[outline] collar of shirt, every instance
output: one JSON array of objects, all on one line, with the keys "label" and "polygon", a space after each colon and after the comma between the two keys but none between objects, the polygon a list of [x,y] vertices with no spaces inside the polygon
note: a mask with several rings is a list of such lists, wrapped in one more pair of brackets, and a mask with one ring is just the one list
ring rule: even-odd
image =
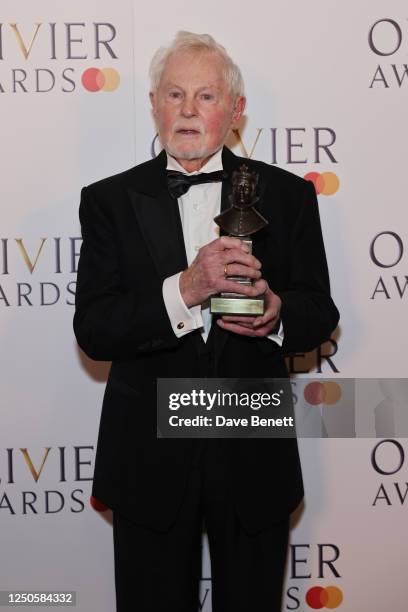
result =
[{"label": "collar of shirt", "polygon": [[175,158],[171,156],[166,152],[167,158],[167,165],[166,169],[181,172],[187,175],[193,175],[201,173],[208,173],[216,171],[223,170],[222,161],[222,148],[212,155],[212,156],[200,170],[188,173]]}]

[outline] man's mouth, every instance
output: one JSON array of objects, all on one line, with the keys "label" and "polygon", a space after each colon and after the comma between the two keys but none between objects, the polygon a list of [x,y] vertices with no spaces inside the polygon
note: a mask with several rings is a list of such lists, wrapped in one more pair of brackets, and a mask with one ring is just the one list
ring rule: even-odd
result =
[{"label": "man's mouth", "polygon": [[175,132],[177,133],[185,135],[199,135],[200,133],[200,131],[192,129],[179,129]]}]

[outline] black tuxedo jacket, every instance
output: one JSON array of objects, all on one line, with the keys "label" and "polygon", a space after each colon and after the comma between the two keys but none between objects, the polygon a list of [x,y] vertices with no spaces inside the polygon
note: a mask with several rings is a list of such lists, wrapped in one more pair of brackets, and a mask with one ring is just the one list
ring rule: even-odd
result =
[{"label": "black tuxedo jacket", "polygon": [[[281,315],[284,331],[283,348],[267,338],[250,338],[227,332],[213,323],[206,345],[197,329],[179,339],[174,335],[162,297],[162,280],[188,267],[177,200],[170,198],[166,184],[166,153],[120,174],[90,185],[82,190],[79,212],[83,239],[78,268],[74,329],[79,345],[89,357],[98,360],[112,360],[112,364],[104,396],[95,463],[93,496],[138,523],[160,530],[166,530],[175,519],[183,494],[195,439],[156,439],[156,377],[287,377],[284,354],[309,351],[327,339],[338,322],[339,314],[330,296],[329,279],[316,196],[312,184],[288,172],[261,162],[238,157],[224,147],[222,164],[228,175],[243,162],[259,174],[258,193],[260,200],[257,207],[270,223],[253,237],[253,253],[262,263],[263,276],[282,301]],[[296,508],[303,496],[302,478],[296,439],[234,439],[218,440],[224,447],[231,473],[230,485],[236,509],[244,527],[250,532],[255,532],[282,518]],[[231,182],[223,182],[221,210],[227,209]]]}]

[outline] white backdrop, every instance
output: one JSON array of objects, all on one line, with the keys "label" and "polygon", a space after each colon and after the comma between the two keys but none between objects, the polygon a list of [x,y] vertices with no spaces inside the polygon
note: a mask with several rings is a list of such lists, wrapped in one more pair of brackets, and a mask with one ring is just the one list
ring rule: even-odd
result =
[{"label": "white backdrop", "polygon": [[[108,512],[97,512],[89,503],[94,453],[102,397],[109,364],[91,362],[76,347],[72,326],[76,266],[81,240],[77,213],[81,186],[149,159],[155,132],[149,110],[147,68],[153,52],[181,29],[211,33],[242,67],[249,104],[237,138],[230,140],[234,150],[301,174],[322,173],[328,193],[337,176],[340,187],[330,195],[318,195],[334,299],[341,312],[341,326],[320,352],[333,357],[319,360],[319,351],[291,359],[291,369],[301,377],[407,377],[408,338],[406,331],[407,240],[407,160],[408,23],[405,3],[398,0],[386,6],[382,1],[338,3],[315,0],[310,3],[256,0],[240,10],[232,0],[195,5],[179,0],[143,5],[125,0],[115,6],[106,0],[57,4],[44,0],[28,5],[20,0],[3,0],[0,18],[1,192],[0,274],[1,342],[0,514],[2,567],[0,589],[70,589],[78,591],[78,611],[111,612],[114,608],[112,537]],[[346,612],[406,611],[405,569],[408,561],[406,510],[408,443],[365,439],[349,440],[301,440],[300,446],[306,491],[305,505],[294,519],[283,610],[316,610],[316,587],[336,587],[344,599],[331,605]],[[204,539],[201,609],[211,612],[208,552]],[[100,83],[88,69],[105,70],[107,91],[88,91]]]}]

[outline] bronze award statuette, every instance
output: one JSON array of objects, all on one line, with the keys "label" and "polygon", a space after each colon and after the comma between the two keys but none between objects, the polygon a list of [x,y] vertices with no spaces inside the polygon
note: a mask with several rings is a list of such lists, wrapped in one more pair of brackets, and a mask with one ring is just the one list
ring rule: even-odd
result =
[{"label": "bronze award statuette", "polygon": [[[253,207],[259,199],[255,194],[256,187],[258,180],[258,173],[250,171],[244,163],[232,175],[232,193],[229,197],[231,204],[230,208],[213,219],[217,225],[231,236],[239,238],[247,244],[252,254],[252,241],[250,236],[265,227],[269,222]],[[252,298],[238,293],[230,292],[223,292],[218,295],[212,296],[210,300],[210,310],[212,314],[227,314],[256,316],[264,314],[264,296]],[[247,285],[254,284],[251,278],[240,276],[227,276],[227,279]]]}]

